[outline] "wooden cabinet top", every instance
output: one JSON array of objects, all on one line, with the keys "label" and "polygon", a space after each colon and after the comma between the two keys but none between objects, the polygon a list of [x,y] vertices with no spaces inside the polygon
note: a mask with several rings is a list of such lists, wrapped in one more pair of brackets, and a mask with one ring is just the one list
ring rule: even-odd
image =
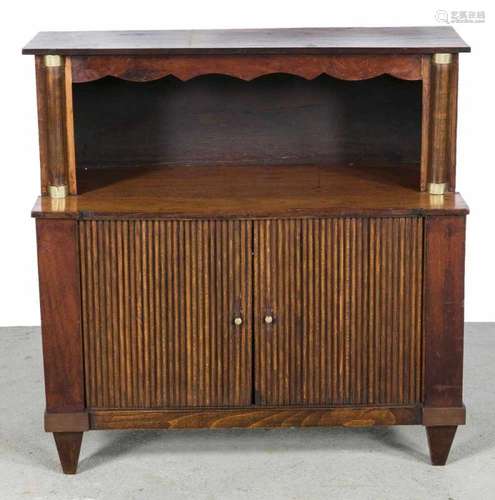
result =
[{"label": "wooden cabinet top", "polygon": [[167,55],[182,54],[348,54],[356,53],[377,54],[431,53],[442,52],[452,53],[469,52],[470,48],[450,25],[431,27],[348,28],[301,28],[277,29],[136,31],[39,32],[23,49],[23,54],[97,55],[108,54],[123,54],[136,55],[159,54]]}]

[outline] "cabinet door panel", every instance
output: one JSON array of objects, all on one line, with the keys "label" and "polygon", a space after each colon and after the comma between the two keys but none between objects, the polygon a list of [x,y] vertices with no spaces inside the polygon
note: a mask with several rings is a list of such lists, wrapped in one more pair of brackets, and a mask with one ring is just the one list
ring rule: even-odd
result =
[{"label": "cabinet door panel", "polygon": [[[421,398],[422,352],[421,320],[423,223],[422,218],[338,218],[258,221],[254,223],[254,277],[255,301],[254,318],[255,340],[255,395],[257,403],[263,405],[286,405],[309,404],[316,405],[410,403],[419,402]],[[270,324],[265,321],[267,316],[274,318]]]},{"label": "cabinet door panel", "polygon": [[[86,392],[88,406],[92,408],[144,408],[233,406],[250,404],[252,371],[251,363],[252,227],[250,222],[218,221],[158,221],[130,220],[126,221],[83,221],[79,223]],[[234,325],[234,317],[242,317],[242,325]]]}]

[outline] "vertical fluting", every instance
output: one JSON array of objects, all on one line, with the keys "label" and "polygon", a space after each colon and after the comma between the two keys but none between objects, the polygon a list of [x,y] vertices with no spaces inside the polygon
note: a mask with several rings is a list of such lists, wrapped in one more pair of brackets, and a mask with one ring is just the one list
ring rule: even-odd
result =
[{"label": "vertical fluting", "polygon": [[[246,221],[83,221],[79,223],[84,344],[88,406],[95,408],[146,408],[204,406],[238,406],[251,404],[253,384],[255,403],[263,405],[409,404],[420,401],[422,377],[422,292],[423,221],[419,217],[394,218],[341,218]],[[242,317],[242,325],[234,326],[234,317]]]},{"label": "vertical fluting", "polygon": [[[262,405],[395,404],[417,403],[421,396],[421,356],[422,218],[342,218],[254,221],[255,329],[255,376],[257,403]],[[266,324],[264,320],[268,310],[274,317],[273,324]]]},{"label": "vertical fluting", "polygon": [[[129,221],[80,221],[79,227],[86,389],[88,406],[94,408],[144,408],[206,406],[238,406],[251,404],[252,376],[251,356],[252,274],[252,222],[178,221],[133,220]],[[242,326],[234,326],[234,318],[239,314],[243,320]]]}]

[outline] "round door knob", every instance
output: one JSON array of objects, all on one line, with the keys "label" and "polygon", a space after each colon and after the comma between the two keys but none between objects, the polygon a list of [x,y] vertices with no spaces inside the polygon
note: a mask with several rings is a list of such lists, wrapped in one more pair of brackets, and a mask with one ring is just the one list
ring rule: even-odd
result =
[{"label": "round door knob", "polygon": [[273,322],[273,317],[271,315],[267,315],[264,320],[266,324],[272,324]]},{"label": "round door knob", "polygon": [[237,327],[238,326],[242,325],[243,321],[241,317],[237,317],[234,319],[234,323]]}]

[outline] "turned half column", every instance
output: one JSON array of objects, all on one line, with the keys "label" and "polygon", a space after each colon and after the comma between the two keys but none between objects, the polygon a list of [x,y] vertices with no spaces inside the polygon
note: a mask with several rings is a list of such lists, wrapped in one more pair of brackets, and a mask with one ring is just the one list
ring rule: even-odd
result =
[{"label": "turned half column", "polygon": [[54,198],[63,198],[69,194],[69,171],[70,155],[68,145],[68,121],[65,59],[58,55],[46,55],[36,57],[38,100],[38,114],[40,134],[41,177],[42,193]]},{"label": "turned half column", "polygon": [[430,124],[427,187],[430,194],[441,195],[450,190],[454,190],[455,174],[455,135],[456,107],[457,67],[452,54],[445,54],[439,53],[433,55],[431,63],[430,90]]}]

